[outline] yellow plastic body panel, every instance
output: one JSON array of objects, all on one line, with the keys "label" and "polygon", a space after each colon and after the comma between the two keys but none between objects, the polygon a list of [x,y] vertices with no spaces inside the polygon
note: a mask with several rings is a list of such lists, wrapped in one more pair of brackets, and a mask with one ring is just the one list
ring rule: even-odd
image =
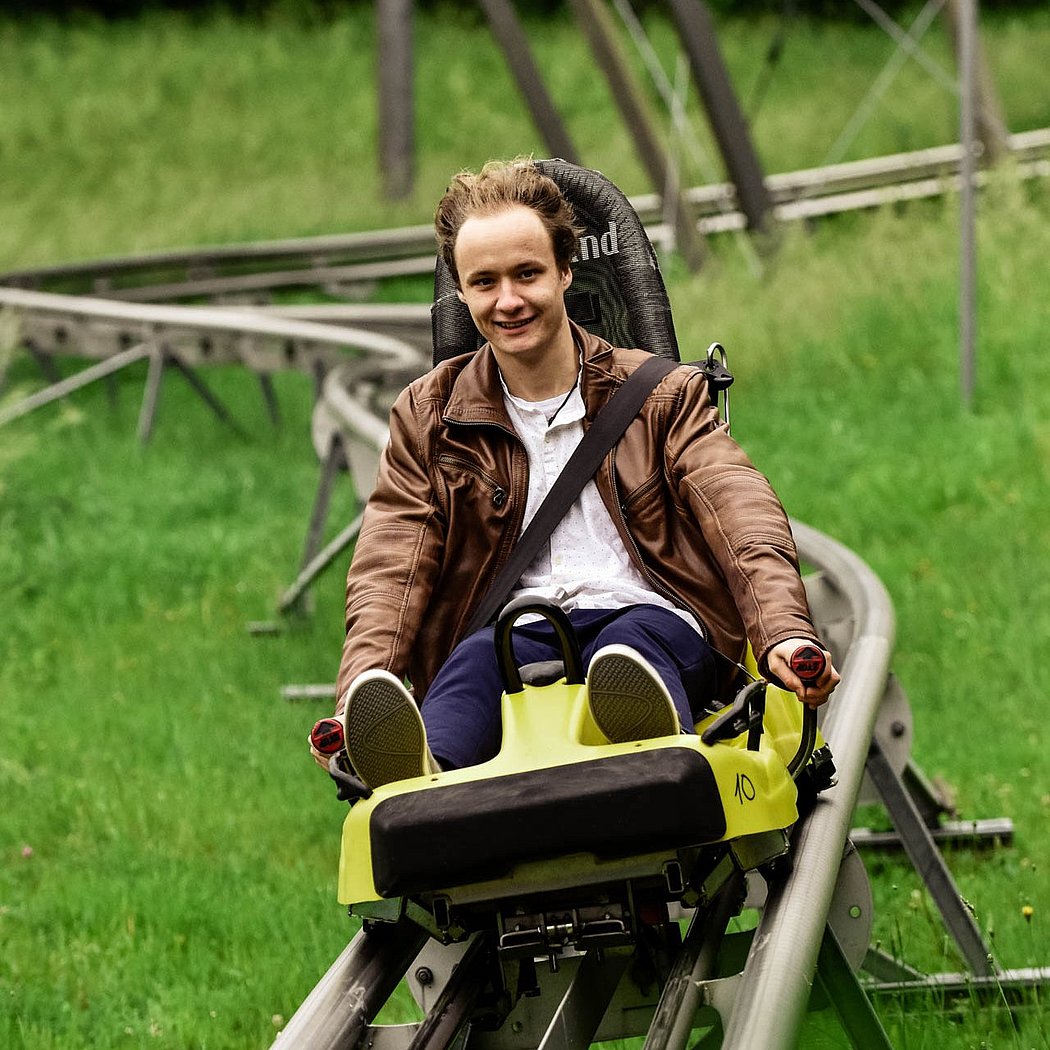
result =
[{"label": "yellow plastic body panel", "polygon": [[[543,687],[525,686],[521,692],[502,697],[503,739],[501,750],[493,759],[475,766],[385,785],[352,807],[344,823],[338,882],[338,900],[348,905],[380,900],[373,882],[369,818],[376,807],[385,800],[408,792],[439,791],[445,786],[550,768],[553,772],[557,767],[643,750],[659,762],[659,752],[673,747],[699,750],[714,772],[726,820],[725,841],[760,832],[790,827],[797,818],[795,787],[785,768],[798,746],[801,724],[801,707],[794,695],[771,687],[768,692],[765,728],[759,751],[747,751],[746,734],[708,747],[695,735],[688,734],[623,744],[608,744],[590,716],[585,686],[569,686],[563,681]],[[700,733],[710,718],[695,727]]]}]

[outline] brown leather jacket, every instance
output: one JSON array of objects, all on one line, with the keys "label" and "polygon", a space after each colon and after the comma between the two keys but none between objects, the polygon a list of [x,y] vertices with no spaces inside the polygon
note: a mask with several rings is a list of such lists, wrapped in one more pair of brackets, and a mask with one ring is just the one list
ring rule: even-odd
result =
[{"label": "brown leather jacket", "polygon": [[[409,678],[420,701],[520,535],[527,490],[527,455],[506,413],[497,365],[487,345],[476,353],[447,360],[410,385],[397,399],[390,417],[390,435],[347,579],[346,638],[337,683],[339,703],[352,679],[365,669],[382,668]],[[817,640],[799,573],[796,550],[784,510],[771,487],[732,438],[711,405],[706,380],[697,368],[682,366],[661,381],[595,477],[598,490],[635,564],[658,590],[695,615],[715,647],[736,661],[749,637],[761,667],[770,647],[792,636]],[[645,351],[618,349],[574,325],[574,335],[582,350],[581,388],[588,426],[622,381],[646,358]]]}]

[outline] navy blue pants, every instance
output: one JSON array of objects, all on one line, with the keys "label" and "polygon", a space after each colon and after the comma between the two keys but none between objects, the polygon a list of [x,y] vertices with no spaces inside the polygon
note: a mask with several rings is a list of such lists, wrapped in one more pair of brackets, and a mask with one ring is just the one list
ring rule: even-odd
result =
[{"label": "navy blue pants", "polygon": [[[488,626],[466,638],[454,649],[426,693],[421,710],[430,750],[446,769],[466,767],[491,759],[498,752],[501,741],[501,695],[503,689],[493,642],[494,629]],[[619,609],[574,611],[568,615],[578,638],[585,671],[594,652],[614,642],[632,647],[642,655],[659,674],[674,701],[682,725],[691,730],[694,720],[689,698],[713,696],[717,678],[715,658],[707,642],[679,616],[667,609],[651,605],[637,605]],[[512,628],[513,648],[517,665],[562,658],[561,650],[551,624],[544,620]]]}]

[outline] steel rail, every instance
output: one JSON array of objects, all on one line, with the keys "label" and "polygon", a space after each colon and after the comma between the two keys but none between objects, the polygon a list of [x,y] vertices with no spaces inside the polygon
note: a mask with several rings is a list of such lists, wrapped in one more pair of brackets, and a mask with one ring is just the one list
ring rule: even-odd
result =
[{"label": "steel rail", "polygon": [[[930,198],[942,195],[947,191],[956,192],[963,183],[960,175],[948,174],[900,183],[890,183],[871,189],[861,188],[833,195],[813,198],[802,197],[774,205],[773,212],[778,222],[793,222],[835,214]],[[743,228],[744,218],[739,212],[728,212],[723,215],[699,220],[698,224],[702,232],[713,233],[728,232]],[[1017,170],[1022,178],[1050,177],[1050,160],[1038,159],[1019,164]],[[983,171],[977,173],[972,181],[979,188],[989,183],[990,173]]]},{"label": "steel rail", "polygon": [[11,272],[0,279],[5,284],[8,277],[74,278],[83,276],[122,275],[141,271],[184,271],[191,275],[202,276],[211,270],[226,266],[254,272],[265,266],[284,266],[289,261],[307,257],[319,260],[336,259],[358,262],[406,257],[417,254],[421,243],[433,243],[433,228],[428,224],[383,230],[203,246],[81,261]]},{"label": "steel rail", "polygon": [[793,871],[783,883],[770,891],[726,1023],[722,1050],[787,1050],[794,1046],[808,1000],[839,867],[860,787],[879,704],[887,681],[895,631],[895,620],[890,600],[881,582],[856,554],[810,527],[795,521],[792,525],[802,559],[818,567],[844,596],[853,612],[854,630],[841,668],[842,680],[822,731],[833,748],[838,772],[838,785],[823,793],[796,836]]},{"label": "steel rail", "polygon": [[[415,330],[425,327],[429,337],[431,325],[431,305],[427,303],[299,303],[295,304],[260,304],[249,307],[253,313],[326,323],[357,325],[371,329],[388,329],[395,331],[401,328]],[[244,307],[228,307],[216,304],[221,309],[244,309]]]},{"label": "steel rail", "polygon": [[685,1047],[690,1039],[693,1023],[700,1004],[701,991],[706,981],[712,978],[717,969],[717,958],[727,924],[739,905],[740,892],[744,885],[744,875],[738,872],[729,879],[727,884],[704,909],[695,913],[677,959],[667,979],[643,1045],[643,1050],[667,1050]]},{"label": "steel rail", "polygon": [[[0,285],[93,294],[118,299],[162,299],[202,295],[259,293],[273,288],[372,281],[392,276],[426,273],[432,265],[434,249],[432,226],[418,225],[397,229],[193,248],[16,270],[0,274]],[[944,178],[959,174],[963,150],[957,143],[927,149],[766,176],[767,187],[780,218],[787,220],[873,206],[895,198],[892,187],[925,182],[920,197],[945,192]],[[731,183],[718,183],[689,189],[685,197],[696,212],[701,233],[736,229],[743,223]],[[1045,167],[1037,163],[1050,157],[1050,127],[1010,135],[1009,150],[1023,175],[1045,175]],[[658,227],[663,218],[662,198],[656,193],[633,196],[630,200],[645,225]]]},{"label": "steel rail", "polygon": [[395,924],[379,923],[359,931],[303,1002],[278,1036],[274,1046],[283,1050],[344,1050],[356,1047],[371,1021],[382,1007],[427,939],[425,931],[407,919]]},{"label": "steel rail", "polygon": [[[189,347],[197,356],[212,361],[220,360],[237,361],[256,367],[291,367],[297,364],[296,351],[303,351],[307,358],[325,352],[333,360],[344,360],[347,347],[363,351],[393,368],[419,368],[422,363],[418,349],[397,338],[366,329],[222,308],[129,303],[0,287],[0,304],[28,317],[32,325],[54,325],[57,342],[68,341],[69,326],[94,323],[116,329],[122,339],[153,344],[193,337],[196,345]],[[80,347],[80,356],[109,356],[110,346],[97,344]],[[265,345],[276,343],[278,349],[263,353]],[[225,337],[228,341],[215,342],[215,337]]]},{"label": "steel rail", "polygon": [[321,323],[349,325],[387,334],[404,340],[419,348],[429,360],[432,352],[431,304],[394,303],[362,304],[348,302],[315,304],[264,304],[251,307],[252,311],[267,315],[305,320]]}]

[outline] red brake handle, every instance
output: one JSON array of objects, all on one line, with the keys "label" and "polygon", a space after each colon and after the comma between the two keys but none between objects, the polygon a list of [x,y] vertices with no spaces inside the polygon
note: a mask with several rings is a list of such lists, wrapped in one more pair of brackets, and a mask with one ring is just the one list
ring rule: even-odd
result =
[{"label": "red brake handle", "polygon": [[789,659],[789,664],[792,670],[804,685],[811,685],[817,682],[825,670],[827,661],[824,652],[812,644],[805,644],[795,649]]},{"label": "red brake handle", "polygon": [[342,722],[335,718],[323,718],[316,722],[311,731],[310,738],[312,746],[321,754],[330,755],[336,754],[344,748],[344,734]]}]

